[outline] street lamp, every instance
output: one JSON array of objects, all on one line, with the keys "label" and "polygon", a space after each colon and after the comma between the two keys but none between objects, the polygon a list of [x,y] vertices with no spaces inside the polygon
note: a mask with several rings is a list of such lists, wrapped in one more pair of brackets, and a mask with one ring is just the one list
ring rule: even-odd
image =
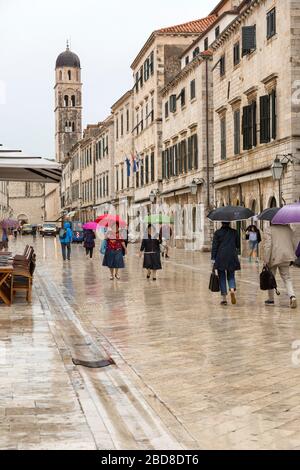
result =
[{"label": "street lamp", "polygon": [[296,161],[300,162],[299,158],[296,157],[291,154],[285,154],[283,155],[277,155],[271,167],[272,176],[274,181],[278,181],[279,187],[279,201],[280,207],[282,207],[284,202],[282,191],[282,181],[284,170],[288,163],[293,163]]},{"label": "street lamp", "polygon": [[204,179],[202,178],[198,179],[195,179],[191,182],[190,187],[191,194],[194,196],[197,195],[198,185],[202,184],[204,183]]},{"label": "street lamp", "polygon": [[160,191],[158,189],[156,190],[151,190],[149,197],[151,203],[154,203],[159,195],[160,195]]},{"label": "street lamp", "polygon": [[282,175],[283,177],[284,166],[280,159],[277,156],[273,163],[271,167],[272,176],[274,181],[281,181]]}]

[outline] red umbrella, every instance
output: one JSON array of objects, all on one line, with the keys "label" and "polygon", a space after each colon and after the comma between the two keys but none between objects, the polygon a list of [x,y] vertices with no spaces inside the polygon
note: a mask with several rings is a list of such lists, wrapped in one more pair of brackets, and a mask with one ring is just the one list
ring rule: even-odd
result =
[{"label": "red umbrella", "polygon": [[118,224],[120,228],[121,227],[123,228],[127,226],[127,223],[121,219],[119,215],[115,215],[105,214],[98,217],[95,222],[101,227],[106,227],[111,226],[115,224]]}]

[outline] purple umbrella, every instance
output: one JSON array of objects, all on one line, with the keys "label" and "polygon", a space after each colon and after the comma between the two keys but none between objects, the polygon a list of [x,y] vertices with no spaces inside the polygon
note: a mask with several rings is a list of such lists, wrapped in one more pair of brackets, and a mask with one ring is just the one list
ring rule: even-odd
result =
[{"label": "purple umbrella", "polygon": [[281,209],[279,211],[272,220],[272,224],[277,225],[299,224],[300,224],[300,203],[295,203],[297,204],[293,204],[285,206]]},{"label": "purple umbrella", "polygon": [[0,225],[3,229],[14,228],[18,227],[19,223],[18,221],[11,219],[5,219],[0,222]]},{"label": "purple umbrella", "polygon": [[83,225],[83,229],[86,230],[96,230],[98,226],[98,224],[97,223],[92,221],[93,222],[89,222]]}]

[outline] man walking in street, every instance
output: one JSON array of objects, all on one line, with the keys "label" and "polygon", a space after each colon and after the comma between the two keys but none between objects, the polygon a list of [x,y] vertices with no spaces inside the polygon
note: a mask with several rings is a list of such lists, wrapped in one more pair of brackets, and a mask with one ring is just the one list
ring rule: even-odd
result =
[{"label": "man walking in street", "polygon": [[62,250],[62,256],[64,261],[66,261],[66,259],[70,260],[71,254],[71,246],[73,235],[73,233],[71,229],[71,224],[68,222],[64,222],[64,227],[60,229],[59,236],[60,241]]},{"label": "man walking in street", "polygon": [[[297,246],[294,233],[289,225],[272,225],[271,223],[270,230],[265,231],[264,248],[264,262],[270,269],[275,277],[278,269],[287,290],[289,296],[291,309],[297,308],[297,303],[290,272],[290,265],[294,262],[296,257],[295,252]],[[264,303],[268,306],[274,305],[274,290],[269,290],[269,299]]]}]

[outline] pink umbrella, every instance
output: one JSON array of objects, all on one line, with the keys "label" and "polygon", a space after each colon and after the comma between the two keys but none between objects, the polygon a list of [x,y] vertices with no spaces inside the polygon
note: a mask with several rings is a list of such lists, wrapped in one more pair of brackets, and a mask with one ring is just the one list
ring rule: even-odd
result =
[{"label": "pink umbrella", "polygon": [[91,222],[93,221],[89,222],[83,225],[83,229],[86,230],[96,230],[98,226],[99,225],[95,222]]},{"label": "pink umbrella", "polygon": [[119,215],[115,215],[105,214],[100,216],[95,220],[97,221],[100,227],[110,227],[116,224],[120,226],[118,227],[124,228],[128,225],[127,224],[124,220],[121,219]]},{"label": "pink umbrella", "polygon": [[277,225],[298,224],[300,224],[300,203],[294,203],[296,204],[287,205],[280,209],[272,220],[272,224]]}]

